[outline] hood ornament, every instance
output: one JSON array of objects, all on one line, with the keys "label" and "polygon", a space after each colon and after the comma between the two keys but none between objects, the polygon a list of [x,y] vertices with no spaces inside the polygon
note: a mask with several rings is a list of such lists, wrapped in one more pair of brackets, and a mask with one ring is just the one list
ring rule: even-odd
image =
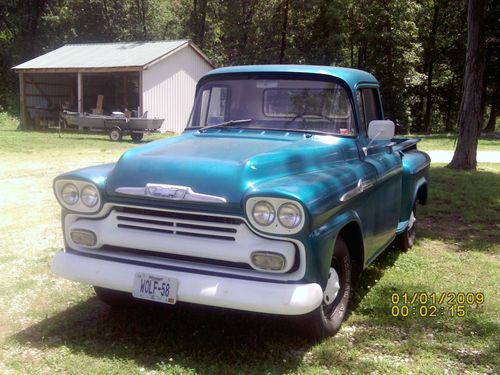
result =
[{"label": "hood ornament", "polygon": [[217,196],[198,193],[194,192],[191,188],[192,187],[162,184],[149,183],[144,187],[120,187],[115,190],[116,193],[139,196],[143,196],[160,199],[182,201],[180,200],[191,201],[206,202],[225,203],[227,202],[225,198]]}]

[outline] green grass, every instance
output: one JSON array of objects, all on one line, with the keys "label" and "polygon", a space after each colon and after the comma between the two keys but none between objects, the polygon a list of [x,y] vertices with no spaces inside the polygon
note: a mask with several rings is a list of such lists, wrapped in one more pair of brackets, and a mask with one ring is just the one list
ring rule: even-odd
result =
[{"label": "green grass", "polygon": [[[146,306],[117,311],[108,308],[95,298],[91,288],[55,277],[50,270],[51,257],[63,246],[59,218],[59,207],[52,194],[51,180],[60,173],[74,168],[116,160],[123,151],[135,145],[129,142],[113,143],[102,135],[65,134],[15,131],[5,123],[11,120],[0,117],[0,221],[3,230],[0,234],[0,374],[225,374],[240,373],[245,374],[408,373],[499,373],[500,281],[499,271],[500,164],[481,164],[477,172],[455,172],[438,165],[431,168],[429,204],[418,211],[419,241],[407,254],[390,248],[365,271],[356,286],[348,319],[335,337],[318,342],[301,337],[293,319],[181,304],[171,308]],[[392,292],[484,292],[486,302],[480,306],[466,306],[466,317],[398,318],[391,316],[391,296]]]},{"label": "green grass", "polygon": [[[424,151],[439,150],[445,150],[452,151],[455,149],[457,136],[455,135],[441,134],[435,134],[431,135],[415,135],[421,138],[421,142],[420,142],[418,147]],[[479,139],[478,144],[478,151],[500,151],[500,139],[496,138],[493,136],[484,136]]]}]

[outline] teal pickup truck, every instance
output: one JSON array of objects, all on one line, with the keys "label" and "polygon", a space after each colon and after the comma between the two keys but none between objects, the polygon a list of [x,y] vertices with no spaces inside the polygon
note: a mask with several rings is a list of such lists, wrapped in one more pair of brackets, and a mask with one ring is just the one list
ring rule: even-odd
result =
[{"label": "teal pickup truck", "polygon": [[54,192],[61,206],[65,248],[54,257],[52,267],[55,273],[65,278],[93,285],[98,298],[111,305],[143,299],[172,305],[178,301],[265,313],[300,316],[297,320],[318,338],[336,333],[346,315],[351,291],[351,279],[394,242],[404,249],[411,247],[415,237],[415,206],[427,202],[429,156],[417,149],[418,139],[394,138],[394,123],[384,119],[378,81],[368,72],[346,68],[290,65],[258,65],[214,69],[199,81],[191,117],[183,134],[153,142],[127,151],[116,163],[81,169],[58,176],[54,181]]}]

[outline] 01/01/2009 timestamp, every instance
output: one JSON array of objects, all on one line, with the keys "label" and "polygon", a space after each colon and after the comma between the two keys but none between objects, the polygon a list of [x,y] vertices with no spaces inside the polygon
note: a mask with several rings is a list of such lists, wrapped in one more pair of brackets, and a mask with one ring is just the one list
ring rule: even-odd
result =
[{"label": "01/01/2009 timestamp", "polygon": [[391,294],[391,315],[394,317],[452,317],[465,317],[467,308],[474,306],[479,306],[483,304],[485,300],[483,292],[472,293],[474,292],[443,292],[439,293],[433,292],[429,293],[425,292],[403,293],[395,293]]}]

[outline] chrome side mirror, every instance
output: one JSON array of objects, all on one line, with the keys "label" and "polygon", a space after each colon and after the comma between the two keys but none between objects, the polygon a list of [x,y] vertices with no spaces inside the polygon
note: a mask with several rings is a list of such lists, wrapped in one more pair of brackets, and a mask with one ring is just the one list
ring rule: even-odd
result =
[{"label": "chrome side mirror", "polygon": [[368,130],[368,136],[372,141],[377,140],[389,140],[393,138],[395,134],[395,125],[393,121],[389,120],[374,120],[369,123]]},{"label": "chrome side mirror", "polygon": [[367,146],[362,148],[365,158],[368,154],[368,151],[372,143],[376,140],[389,140],[393,138],[395,134],[395,125],[393,121],[389,120],[374,120],[369,123],[368,128],[368,137],[371,139]]}]

